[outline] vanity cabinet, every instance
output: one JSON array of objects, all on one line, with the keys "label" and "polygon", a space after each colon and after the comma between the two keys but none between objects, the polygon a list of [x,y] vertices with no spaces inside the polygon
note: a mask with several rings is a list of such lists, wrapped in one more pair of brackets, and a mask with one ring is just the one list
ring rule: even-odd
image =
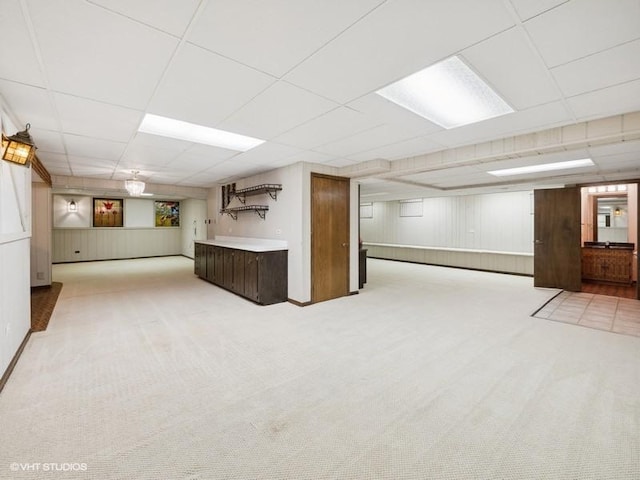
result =
[{"label": "vanity cabinet", "polygon": [[628,248],[582,247],[582,279],[588,280],[617,283],[632,284],[632,278],[633,247]]},{"label": "vanity cabinet", "polygon": [[233,248],[196,242],[195,251],[195,274],[201,278],[262,305],[267,305],[287,301],[288,295],[288,250],[262,251],[255,251],[239,248]]}]

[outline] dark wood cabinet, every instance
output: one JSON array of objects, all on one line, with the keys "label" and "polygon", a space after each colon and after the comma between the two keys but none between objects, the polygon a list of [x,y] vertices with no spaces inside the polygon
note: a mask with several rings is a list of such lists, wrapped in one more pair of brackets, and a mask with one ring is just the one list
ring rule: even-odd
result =
[{"label": "dark wood cabinet", "polygon": [[194,250],[194,273],[201,277],[206,277],[207,260],[206,251],[207,245],[195,243]]},{"label": "dark wood cabinet", "polygon": [[288,252],[283,250],[260,252],[230,248],[214,245],[196,243],[195,252],[195,273],[200,277],[216,285],[238,294],[260,304],[266,305],[288,301]]},{"label": "dark wood cabinet", "polygon": [[233,265],[232,267],[233,271],[232,276],[232,290],[236,293],[243,295],[245,294],[245,251],[239,250],[234,250],[231,252]]},{"label": "dark wood cabinet", "polygon": [[223,248],[222,249],[223,275],[221,281],[219,279],[217,283],[218,284],[229,290],[233,290],[233,270],[234,266],[233,259],[233,249]]},{"label": "dark wood cabinet", "polygon": [[632,284],[632,279],[633,245],[629,248],[600,248],[582,247],[582,279],[589,280],[601,281],[609,283],[615,283]]},{"label": "dark wood cabinet", "polygon": [[214,255],[214,274],[212,282],[216,284],[222,284],[224,277],[224,263],[223,258],[225,249],[211,245],[210,247],[213,249]]},{"label": "dark wood cabinet", "polygon": [[206,245],[206,276],[205,278],[211,282],[215,282],[215,258],[214,254],[215,254],[214,246],[210,245]]},{"label": "dark wood cabinet", "polygon": [[259,254],[255,252],[245,252],[244,277],[245,284],[244,287],[245,288],[244,295],[248,298],[256,302],[259,300],[258,285],[258,264]]},{"label": "dark wood cabinet", "polygon": [[359,288],[362,289],[367,281],[367,249],[359,249]]}]

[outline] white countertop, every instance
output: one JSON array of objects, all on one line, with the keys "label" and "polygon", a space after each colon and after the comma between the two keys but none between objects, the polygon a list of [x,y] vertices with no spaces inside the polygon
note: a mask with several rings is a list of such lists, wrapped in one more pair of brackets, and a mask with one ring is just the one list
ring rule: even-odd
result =
[{"label": "white countertop", "polygon": [[249,251],[256,252],[279,251],[288,249],[287,242],[283,240],[263,239],[257,238],[239,237],[217,236],[213,239],[203,240],[195,240],[196,243],[204,244]]}]

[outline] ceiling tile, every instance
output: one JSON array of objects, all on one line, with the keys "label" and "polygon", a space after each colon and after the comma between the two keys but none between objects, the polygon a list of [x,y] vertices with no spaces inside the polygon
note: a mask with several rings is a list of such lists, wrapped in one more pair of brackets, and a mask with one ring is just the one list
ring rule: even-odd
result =
[{"label": "ceiling tile", "polygon": [[274,141],[303,148],[313,148],[323,144],[328,143],[376,126],[379,122],[350,108],[340,107],[299,126],[275,138]]},{"label": "ceiling tile", "polygon": [[146,146],[168,150],[175,152],[182,152],[193,146],[193,143],[177,139],[161,136],[149,134],[141,132],[137,132],[133,140],[131,141],[130,146]]},{"label": "ceiling tile", "polygon": [[615,115],[622,113],[640,111],[640,80],[636,80],[630,82],[568,98],[568,103],[579,121],[583,121]]},{"label": "ceiling tile", "polygon": [[525,26],[548,67],[558,66],[621,44],[640,37],[640,3],[636,0],[582,0],[568,2],[526,22]]},{"label": "ceiling tile", "polygon": [[[0,91],[7,105],[7,109],[11,115],[12,119],[22,124],[16,127],[23,131],[25,123],[30,123],[32,128],[51,130],[57,130],[58,126],[55,115],[50,102],[48,94],[46,90],[38,87],[34,87],[4,80],[0,80]],[[37,145],[37,138],[34,138]],[[16,132],[6,132],[12,134]]]},{"label": "ceiling tile", "polygon": [[369,151],[375,148],[387,145],[392,144],[418,136],[419,132],[409,130],[393,125],[381,125],[340,140],[323,145],[314,149],[320,152],[335,155],[341,157],[348,157],[361,152]]},{"label": "ceiling tile", "polygon": [[36,144],[38,156],[42,152],[66,154],[62,136],[58,131],[46,130],[35,128],[32,127],[29,131]]},{"label": "ceiling tile", "polygon": [[180,0],[180,3],[173,0],[91,0],[91,3],[101,6],[108,10],[140,22],[176,36],[181,37],[189,24],[201,0]]},{"label": "ceiling tile", "polygon": [[2,8],[0,12],[0,59],[0,78],[37,86],[44,87],[45,83],[36,54],[23,13],[20,0],[4,0],[2,4]]},{"label": "ceiling tile", "polygon": [[288,163],[292,164],[300,162],[323,164],[327,163],[338,158],[335,156],[309,150],[306,150],[284,158]]},{"label": "ceiling tile", "polygon": [[110,140],[126,142],[130,140],[137,129],[143,117],[143,113],[139,111],[64,94],[54,94],[55,102],[62,122],[63,132],[68,133]]},{"label": "ceiling tile", "polygon": [[437,143],[450,147],[472,144],[509,136],[517,135],[568,124],[574,123],[572,118],[562,102],[558,101],[484,121],[479,123],[448,130],[426,136]]},{"label": "ceiling tile", "polygon": [[63,136],[67,151],[69,156],[86,157],[96,159],[117,161],[124,152],[126,145],[125,143],[68,134],[64,134]]},{"label": "ceiling tile", "polygon": [[479,75],[484,79],[512,106],[517,110],[521,110],[560,99],[560,93],[548,71],[528,43],[524,33],[520,28],[513,28],[462,51],[462,55]]},{"label": "ceiling tile", "polygon": [[79,0],[29,0],[30,11],[50,86],[57,91],[133,108],[144,109],[177,44],[177,40],[159,31]]},{"label": "ceiling tile", "polygon": [[288,158],[301,152],[301,149],[291,146],[268,142],[246,152],[240,154],[222,164],[223,165],[229,162],[233,162],[234,165],[241,166],[247,164],[269,166],[271,162],[277,162]]},{"label": "ceiling tile", "polygon": [[275,76],[280,77],[375,7],[383,2],[382,0],[336,1],[305,1],[273,0],[266,2],[251,0],[219,0],[209,3],[199,17],[188,37],[189,41]]},{"label": "ceiling tile", "polygon": [[513,20],[501,0],[459,0],[454,2],[399,1],[387,2],[362,19],[285,76],[288,81],[341,103],[346,103],[406,76],[455,53],[460,50],[512,26]]},{"label": "ceiling tile", "polygon": [[357,163],[355,161],[344,158],[337,158],[323,164],[328,165],[334,167],[341,167],[353,165]]},{"label": "ceiling tile", "polygon": [[45,167],[50,174],[54,174],[54,172],[59,172],[55,175],[68,175],[69,173],[60,173],[61,170],[65,170],[69,172],[69,163],[66,154],[60,153],[51,152],[43,151],[38,151],[38,157]]},{"label": "ceiling tile", "polygon": [[271,139],[299,125],[322,115],[338,106],[333,102],[308,92],[298,87],[279,81],[260,94],[218,126],[226,130],[263,139]]},{"label": "ceiling tile", "polygon": [[186,43],[178,52],[150,104],[148,111],[152,113],[207,126],[214,127],[274,82],[274,78],[216,54]]},{"label": "ceiling tile", "polygon": [[416,156],[442,150],[445,148],[426,136],[422,136],[387,145],[362,152],[351,155],[349,155],[349,159],[360,162],[380,158],[390,160],[394,160]]},{"label": "ceiling tile", "polygon": [[151,146],[137,144],[133,144],[128,146],[120,162],[119,166],[128,170],[136,169],[141,171],[147,169],[152,169],[159,166],[166,165],[177,157],[181,153],[174,151]]},{"label": "ceiling tile", "polygon": [[203,156],[199,154],[191,153],[187,151],[179,155],[179,156],[172,160],[169,166],[173,167],[175,170],[190,171],[194,170],[199,171],[204,170],[221,163],[230,157],[226,156],[222,156],[219,158],[214,158],[210,156]]},{"label": "ceiling tile", "polygon": [[371,93],[356,100],[349,103],[347,107],[366,115],[377,124],[387,124],[405,128],[415,132],[419,132],[425,134],[443,130],[441,127],[414,113],[380,96],[375,93]]},{"label": "ceiling tile", "polygon": [[564,94],[568,97],[631,81],[640,78],[640,39],[632,42],[595,54],[555,68],[551,70]]},{"label": "ceiling tile", "polygon": [[528,0],[510,0],[517,12],[520,19],[524,21],[565,3],[570,0],[538,0],[534,1]]}]

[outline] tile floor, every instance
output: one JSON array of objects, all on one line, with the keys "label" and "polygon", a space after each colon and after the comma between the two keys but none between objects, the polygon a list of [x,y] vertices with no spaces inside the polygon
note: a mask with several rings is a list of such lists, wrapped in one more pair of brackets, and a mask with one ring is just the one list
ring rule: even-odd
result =
[{"label": "tile floor", "polygon": [[628,299],[582,292],[577,293],[563,291],[535,313],[534,317],[574,324],[607,331],[634,336],[640,336],[640,300]]}]

